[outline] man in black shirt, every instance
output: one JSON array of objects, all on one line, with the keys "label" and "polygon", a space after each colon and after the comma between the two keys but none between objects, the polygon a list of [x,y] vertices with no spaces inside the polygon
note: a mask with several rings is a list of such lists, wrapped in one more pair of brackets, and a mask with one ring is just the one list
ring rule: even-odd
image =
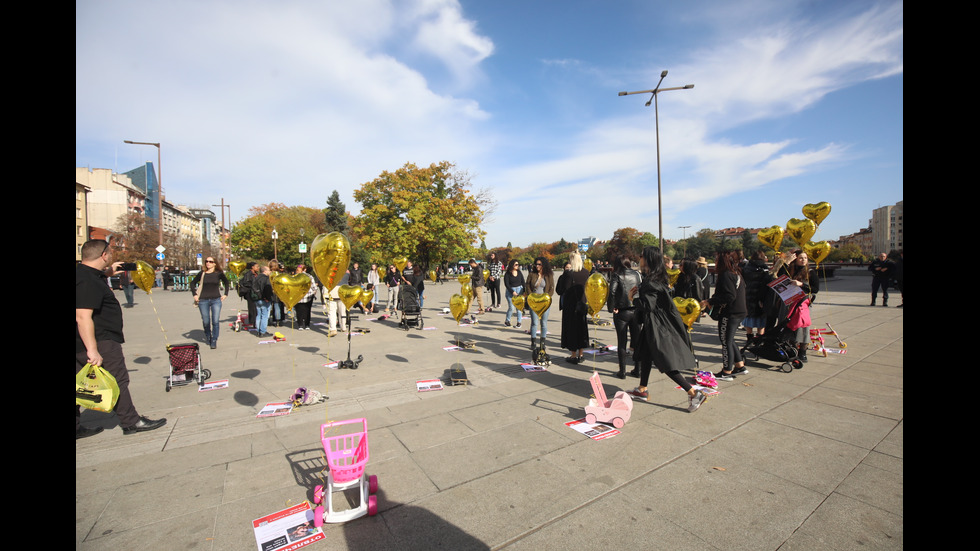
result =
[{"label": "man in black shirt", "polygon": [[[129,377],[122,348],[124,341],[122,311],[119,303],[107,282],[106,268],[112,267],[112,274],[118,273],[119,262],[113,263],[111,249],[107,241],[91,240],[82,246],[82,262],[76,266],[76,374],[82,370],[87,363],[104,367],[114,378],[119,388],[119,396],[114,409],[125,435],[156,429],[166,424],[166,419],[151,420],[138,414],[128,388]],[[101,427],[91,429],[80,426],[80,407],[76,405],[76,439],[94,435],[102,431]]]},{"label": "man in black shirt", "polygon": [[869,266],[869,271],[872,272],[872,295],[871,306],[875,306],[879,287],[882,290],[883,306],[887,307],[887,303],[889,296],[888,289],[894,267],[894,263],[888,259],[886,253],[880,253],[878,257]]}]

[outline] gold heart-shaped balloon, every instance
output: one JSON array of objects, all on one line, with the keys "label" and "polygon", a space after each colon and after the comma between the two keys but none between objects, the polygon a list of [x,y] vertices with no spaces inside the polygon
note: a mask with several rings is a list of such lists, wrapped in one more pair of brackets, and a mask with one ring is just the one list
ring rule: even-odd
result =
[{"label": "gold heart-shaped balloon", "polygon": [[680,269],[667,269],[666,272],[668,276],[669,280],[669,284],[672,288],[675,285],[681,271]]},{"label": "gold heart-shaped balloon", "polygon": [[306,294],[309,290],[313,282],[312,278],[306,273],[301,273],[293,275],[279,272],[270,275],[270,281],[273,291],[280,300],[291,310]]},{"label": "gold heart-shaped balloon", "polygon": [[348,311],[361,299],[363,291],[360,286],[352,285],[341,285],[338,290],[338,294],[341,301],[345,306]]},{"label": "gold heart-shaped balloon", "polygon": [[700,304],[696,299],[688,298],[674,297],[673,301],[680,314],[684,324],[688,327],[689,331],[693,329],[693,324],[700,316],[701,311]]},{"label": "gold heart-shaped balloon", "polygon": [[461,285],[460,294],[467,297],[468,299],[472,299],[474,295],[474,292],[472,287],[469,283],[465,283]]},{"label": "gold heart-shaped balloon", "polygon": [[430,270],[428,274],[432,282],[437,282],[437,274],[435,270]]},{"label": "gold heart-shaped balloon", "polygon": [[363,289],[360,294],[360,298],[362,305],[366,305],[370,304],[374,297],[375,292],[372,290]]},{"label": "gold heart-shaped balloon", "polygon": [[246,265],[245,261],[237,260],[233,260],[228,263],[228,268],[234,275],[238,276],[244,269]]},{"label": "gold heart-shaped balloon", "polygon": [[591,271],[593,267],[593,263],[591,259],[587,258],[585,258],[583,262],[583,265],[585,269],[586,270],[591,272]]},{"label": "gold heart-shaped balloon", "polygon": [[831,245],[825,241],[814,242],[810,241],[802,247],[808,258],[818,264],[828,257],[831,251]]},{"label": "gold heart-shaped balloon", "polygon": [[784,236],[784,232],[782,227],[774,225],[769,228],[759,230],[757,236],[760,241],[771,249],[778,251],[780,250]]},{"label": "gold heart-shaped balloon", "polygon": [[153,267],[145,261],[136,260],[137,270],[129,272],[131,280],[140,288],[149,294],[151,293],[155,279],[155,272]]},{"label": "gold heart-shaped balloon", "polygon": [[793,218],[786,223],[786,231],[793,240],[802,248],[812,237],[816,231],[816,224],[813,220]]},{"label": "gold heart-shaped balloon", "polygon": [[540,317],[549,309],[552,303],[552,298],[550,294],[544,293],[532,293],[526,297],[527,304],[531,309],[534,312]]},{"label": "gold heart-shaped balloon", "polygon": [[599,313],[606,302],[608,294],[608,284],[603,276],[598,273],[594,273],[588,279],[585,286],[585,296],[587,300],[589,314],[594,317]]},{"label": "gold heart-shaped balloon", "polygon": [[831,210],[831,206],[827,201],[814,204],[806,204],[802,209],[802,213],[806,218],[814,221],[818,226],[829,214]]},{"label": "gold heart-shaped balloon", "polygon": [[489,271],[488,269],[484,269],[483,272],[483,277],[484,281],[487,281],[489,278]]},{"label": "gold heart-shaped balloon", "polygon": [[351,257],[350,244],[346,236],[339,232],[332,232],[327,234],[320,234],[312,241],[310,250],[312,269],[326,289],[332,289],[338,284],[347,270]]},{"label": "gold heart-shaped balloon", "polygon": [[513,295],[511,300],[513,304],[518,311],[523,311],[525,304],[525,298],[522,294]]},{"label": "gold heart-shaped balloon", "polygon": [[450,299],[450,311],[458,324],[468,310],[470,299],[460,294],[453,294]]},{"label": "gold heart-shaped balloon", "polygon": [[403,271],[406,265],[408,260],[406,257],[403,256],[398,258],[394,259],[393,263],[400,273]]},{"label": "gold heart-shaped balloon", "polygon": [[386,269],[383,267],[379,266],[376,270],[381,280],[385,280],[384,279],[387,273]]},{"label": "gold heart-shaped balloon", "polygon": [[457,278],[458,282],[461,284],[467,284],[469,283],[471,279],[471,275],[469,274],[460,274]]}]

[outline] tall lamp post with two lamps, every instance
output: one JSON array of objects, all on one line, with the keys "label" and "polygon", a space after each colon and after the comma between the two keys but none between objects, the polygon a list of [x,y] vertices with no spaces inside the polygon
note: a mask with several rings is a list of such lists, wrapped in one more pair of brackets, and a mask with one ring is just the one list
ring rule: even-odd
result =
[{"label": "tall lamp post with two lamps", "polygon": [[694,88],[694,84],[690,84],[680,87],[660,88],[660,85],[669,71],[663,70],[660,77],[660,80],[655,88],[651,90],[647,90],[630,92],[625,91],[619,92],[618,96],[624,96],[636,94],[644,94],[648,93],[652,94],[650,100],[644,106],[649,106],[653,101],[655,109],[655,121],[657,164],[658,188],[658,208],[659,240],[661,253],[664,247],[663,238],[663,229],[662,223],[663,216],[662,203],[659,134],[658,96],[661,92]]}]

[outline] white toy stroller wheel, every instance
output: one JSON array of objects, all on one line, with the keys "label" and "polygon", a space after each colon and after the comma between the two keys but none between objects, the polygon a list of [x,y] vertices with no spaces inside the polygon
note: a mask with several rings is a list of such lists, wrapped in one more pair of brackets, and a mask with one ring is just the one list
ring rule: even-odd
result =
[{"label": "white toy stroller wheel", "polygon": [[376,494],[379,488],[378,477],[375,475],[371,475],[368,480],[369,484],[369,494]]},{"label": "white toy stroller wheel", "polygon": [[205,368],[201,368],[201,380],[204,381],[208,380],[211,376],[211,371]]},{"label": "white toy stroller wheel", "polygon": [[597,418],[594,414],[590,413],[586,415],[585,419],[588,424],[594,424],[597,422]]}]

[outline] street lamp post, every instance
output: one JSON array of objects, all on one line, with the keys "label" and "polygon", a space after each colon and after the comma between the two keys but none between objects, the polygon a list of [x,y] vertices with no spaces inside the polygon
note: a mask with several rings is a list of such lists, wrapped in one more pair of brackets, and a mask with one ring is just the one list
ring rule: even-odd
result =
[{"label": "street lamp post", "polygon": [[655,122],[656,142],[657,164],[658,188],[658,216],[660,251],[664,252],[662,219],[663,219],[662,207],[661,178],[660,159],[659,132],[658,97],[660,92],[685,89],[693,89],[694,83],[679,87],[665,88],[661,89],[660,85],[669,71],[663,70],[660,77],[660,80],[655,88],[651,90],[638,91],[632,92],[619,92],[619,96],[648,93],[652,94],[651,99],[644,105],[648,107],[653,101],[655,109]]},{"label": "street lamp post", "polygon": [[231,223],[230,205],[224,203],[223,197],[220,204],[214,204],[211,206],[220,206],[222,210],[221,211],[222,221],[220,231],[220,240],[221,254],[223,257],[223,262],[227,265],[230,255],[228,250],[227,241],[225,237],[225,219],[224,215],[226,206],[228,210],[228,223]]}]

